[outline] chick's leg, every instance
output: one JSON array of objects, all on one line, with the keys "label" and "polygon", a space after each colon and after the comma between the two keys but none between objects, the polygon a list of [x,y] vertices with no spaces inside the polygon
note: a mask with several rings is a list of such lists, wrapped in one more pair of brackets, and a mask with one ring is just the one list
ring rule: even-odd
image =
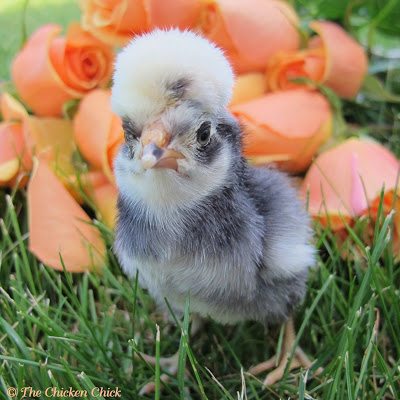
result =
[{"label": "chick's leg", "polygon": [[[291,317],[286,323],[284,337],[280,359],[278,361],[275,356],[264,362],[250,368],[249,373],[255,375],[268,370],[274,368],[267,376],[264,381],[264,386],[271,385],[282,379],[283,376],[288,364],[290,356],[296,337],[293,320]],[[288,368],[289,371],[301,367],[308,369],[312,366],[312,362],[310,360],[301,348],[297,347],[294,352],[292,359]],[[322,369],[321,368],[317,370],[316,374],[322,373]]]},{"label": "chick's leg", "polygon": [[[178,370],[179,356],[179,351],[173,355],[169,357],[164,357],[160,358],[159,363],[162,370],[168,372],[161,374],[160,379],[162,383],[168,383],[171,375],[176,375]],[[190,337],[194,337],[201,329],[203,325],[203,320],[198,316],[194,315],[192,318],[192,321],[190,329]],[[152,394],[155,390],[155,382],[149,382],[141,388],[139,395]],[[136,357],[145,360],[149,365],[155,366],[157,361],[155,357],[139,352]]]}]

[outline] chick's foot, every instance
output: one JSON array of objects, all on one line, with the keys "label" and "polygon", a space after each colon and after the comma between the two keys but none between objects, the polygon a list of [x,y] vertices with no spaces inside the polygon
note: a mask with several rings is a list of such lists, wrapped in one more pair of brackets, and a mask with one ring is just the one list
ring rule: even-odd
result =
[{"label": "chick's foot", "polygon": [[[170,381],[170,377],[176,375],[178,370],[179,356],[179,351],[170,357],[160,358],[159,362],[161,370],[168,373],[161,373],[160,379],[162,383],[167,383]],[[192,338],[196,336],[202,329],[204,322],[198,315],[194,314],[192,317],[192,321],[190,329],[190,337]],[[146,354],[141,352],[136,353],[136,357],[141,359],[145,361],[150,365],[155,366],[157,361],[155,357]],[[155,382],[150,382],[143,386],[139,393],[141,395],[150,394],[155,391]],[[189,375],[189,372],[185,369],[186,375]]]},{"label": "chick's foot", "polygon": [[[263,372],[274,368],[266,377],[263,383],[265,387],[274,384],[282,379],[286,368],[290,371],[300,367],[307,369],[311,367],[313,363],[307,356],[301,348],[297,347],[291,360],[288,366],[291,351],[296,338],[293,320],[289,319],[285,325],[285,331],[284,340],[281,353],[281,357],[278,361],[276,356],[275,356],[249,369],[249,373],[253,375],[257,375]],[[322,372],[322,368],[319,368],[315,373],[316,376]]]},{"label": "chick's foot", "polygon": [[[169,382],[171,374],[173,376],[177,374],[178,368],[179,352],[170,357],[160,358],[159,362],[161,370],[168,373],[162,373],[160,377],[161,382],[165,383]],[[139,394],[144,395],[153,393],[155,390],[155,382],[149,382],[141,388]],[[154,367],[156,364],[156,358],[154,357],[140,352],[137,357],[142,359]]]}]

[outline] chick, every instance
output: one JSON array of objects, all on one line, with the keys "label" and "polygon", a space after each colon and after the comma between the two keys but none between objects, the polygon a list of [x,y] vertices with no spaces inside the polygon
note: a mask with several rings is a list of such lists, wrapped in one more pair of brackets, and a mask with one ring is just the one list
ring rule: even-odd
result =
[{"label": "chick", "polygon": [[[250,167],[242,155],[242,130],[227,108],[232,92],[234,77],[230,66],[220,49],[195,33],[176,30],[157,30],[133,39],[117,57],[112,92],[112,108],[123,120],[125,141],[115,161],[115,172],[119,193],[115,250],[125,273],[132,277],[138,272],[139,283],[162,305],[166,299],[177,313],[183,312],[186,299],[190,297],[191,312],[201,317],[209,317],[225,325],[253,319],[265,324],[286,322],[285,339],[277,368],[266,377],[265,384],[270,384],[282,378],[295,337],[291,316],[295,307],[304,299],[308,271],[315,261],[315,251],[310,243],[312,234],[309,217],[286,176],[274,169]],[[301,366],[309,368],[311,363],[301,349],[296,348],[290,368]],[[275,366],[275,358],[250,369],[254,374]]]}]

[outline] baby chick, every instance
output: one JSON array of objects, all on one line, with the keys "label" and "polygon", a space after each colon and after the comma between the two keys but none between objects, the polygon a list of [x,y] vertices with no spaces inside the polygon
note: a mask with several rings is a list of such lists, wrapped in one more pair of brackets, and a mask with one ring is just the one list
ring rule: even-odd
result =
[{"label": "baby chick", "polygon": [[[310,240],[312,235],[309,218],[286,176],[274,169],[250,167],[242,155],[242,130],[227,109],[234,79],[231,67],[221,51],[205,39],[189,31],[157,30],[133,39],[117,57],[112,92],[112,108],[123,120],[125,141],[115,161],[115,172],[119,193],[115,249],[124,271],[133,278],[138,271],[139,282],[160,305],[167,299],[176,312],[183,312],[186,299],[190,297],[191,312],[202,317],[210,317],[226,325],[253,319],[265,324],[286,322],[285,339],[277,368],[266,377],[265,384],[271,384],[282,377],[295,337],[291,313],[304,298],[308,272],[315,260],[315,252]],[[290,367],[310,367],[311,363],[301,349],[297,348]],[[254,374],[275,366],[274,358],[251,369]]]}]

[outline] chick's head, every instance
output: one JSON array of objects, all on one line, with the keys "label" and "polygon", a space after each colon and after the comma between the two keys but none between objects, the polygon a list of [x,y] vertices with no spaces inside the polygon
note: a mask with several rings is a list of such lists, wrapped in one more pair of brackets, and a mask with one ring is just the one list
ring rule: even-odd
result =
[{"label": "chick's head", "polygon": [[159,207],[195,201],[226,182],[232,164],[240,153],[240,140],[235,123],[226,108],[231,96],[234,76],[231,68],[222,51],[205,39],[191,31],[167,30],[158,30],[137,37],[117,56],[112,93],[112,109],[122,118],[125,137],[125,142],[115,162],[115,171],[121,194],[135,200],[141,200]]}]

